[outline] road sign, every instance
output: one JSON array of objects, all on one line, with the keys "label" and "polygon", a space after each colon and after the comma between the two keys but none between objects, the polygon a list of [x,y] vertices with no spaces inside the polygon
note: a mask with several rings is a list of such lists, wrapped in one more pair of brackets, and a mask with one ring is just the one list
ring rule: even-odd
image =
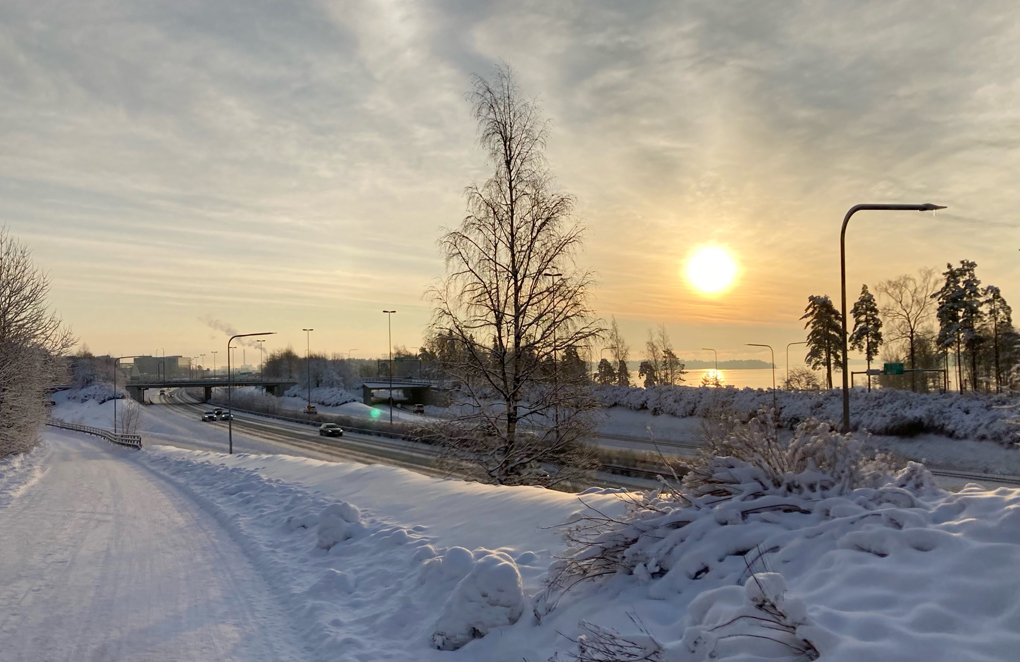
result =
[{"label": "road sign", "polygon": [[904,375],[904,364],[900,363],[885,363],[881,374],[890,375]]}]

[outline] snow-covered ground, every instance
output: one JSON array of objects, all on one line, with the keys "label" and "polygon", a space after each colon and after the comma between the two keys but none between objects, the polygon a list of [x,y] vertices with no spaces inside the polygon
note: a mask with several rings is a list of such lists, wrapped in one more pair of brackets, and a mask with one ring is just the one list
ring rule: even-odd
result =
[{"label": "snow-covered ground", "polygon": [[[1009,445],[1020,440],[1020,428],[1006,421],[1018,412],[1007,407],[1016,404],[1016,396],[997,395],[922,394],[890,389],[877,389],[870,392],[858,387],[851,392],[851,424],[878,434],[935,433],[958,439],[987,440]],[[598,397],[605,406],[670,415],[680,418],[705,416],[714,409],[725,407],[746,419],[762,406],[772,406],[773,394],[760,389],[719,389],[704,387],[657,387],[649,388],[605,386],[597,389]],[[783,425],[790,428],[809,418],[831,421],[842,420],[842,397],[839,389],[817,393],[780,391],[776,395]]]},{"label": "snow-covered ground", "polygon": [[[542,591],[558,557],[584,558],[563,541],[556,525],[586,514],[620,519],[632,496],[595,490],[577,496],[530,487],[508,488],[431,478],[397,468],[326,462],[290,456],[218,453],[152,445],[133,452],[87,436],[49,432],[49,450],[20,462],[0,483],[0,527],[17,535],[0,538],[0,605],[17,619],[0,627],[0,659],[67,657],[182,657],[437,660],[541,660],[578,654],[577,639],[614,628],[660,660],[744,659],[795,659],[788,648],[760,639],[753,625],[763,588],[793,621],[793,635],[811,641],[823,660],[898,659],[1018,659],[1020,641],[1020,490],[967,488],[955,495],[937,490],[917,467],[893,484],[822,497],[808,493],[701,504],[638,523],[645,541],[630,546],[617,574],[561,593]],[[11,600],[26,595],[28,601],[15,609]],[[722,624],[743,617],[736,628]]]}]

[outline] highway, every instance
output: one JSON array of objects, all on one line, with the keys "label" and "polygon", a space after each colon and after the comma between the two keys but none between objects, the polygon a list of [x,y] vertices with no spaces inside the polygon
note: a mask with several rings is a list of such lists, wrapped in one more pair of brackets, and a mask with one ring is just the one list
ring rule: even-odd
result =
[{"label": "highway", "polygon": [[[319,437],[316,426],[235,411],[234,430],[237,434],[304,451],[310,456],[337,461],[354,461],[367,464],[380,463],[404,468],[432,476],[458,475],[433,467],[438,451],[427,445],[346,430],[341,438]],[[699,446],[693,442],[658,439],[653,443],[643,437],[602,434],[594,441],[602,447],[654,452],[657,448],[667,455],[692,456]],[[992,489],[1003,486],[1020,487],[1020,477],[986,474],[928,467],[943,488],[956,490],[973,481]],[[629,476],[599,471],[594,481],[597,486],[646,489],[657,484],[653,471],[628,470],[635,475]],[[174,414],[196,421],[213,405],[193,401],[183,390],[173,389],[159,399]],[[225,428],[226,422],[219,421],[206,424]]]}]

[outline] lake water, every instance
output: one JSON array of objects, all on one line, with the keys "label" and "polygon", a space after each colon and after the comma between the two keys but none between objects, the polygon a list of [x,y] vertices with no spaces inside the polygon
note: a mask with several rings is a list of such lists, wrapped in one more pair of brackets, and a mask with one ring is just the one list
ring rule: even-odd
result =
[{"label": "lake water", "polygon": [[[771,388],[773,384],[772,379],[772,369],[752,369],[724,370],[718,370],[720,381],[724,386],[731,385],[736,388]],[[684,384],[690,386],[697,386],[701,385],[703,377],[708,375],[710,379],[716,371],[712,369],[690,369],[684,376]],[[780,387],[785,375],[784,370],[777,368],[775,372],[776,383]],[[636,379],[636,374],[632,374],[632,379]]]}]

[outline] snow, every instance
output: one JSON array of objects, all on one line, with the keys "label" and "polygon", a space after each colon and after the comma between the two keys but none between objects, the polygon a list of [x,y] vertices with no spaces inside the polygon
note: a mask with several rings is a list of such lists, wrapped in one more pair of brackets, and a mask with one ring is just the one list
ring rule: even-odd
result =
[{"label": "snow", "polygon": [[[616,571],[563,592],[546,586],[569,559],[591,558],[592,550],[564,541],[559,525],[596,514],[618,522],[641,495],[597,488],[575,495],[528,487],[500,487],[429,477],[389,466],[346,464],[277,455],[219,453],[154,445],[130,452],[71,432],[49,432],[42,453],[0,465],[0,609],[12,619],[0,631],[0,659],[113,658],[467,660],[564,659],[596,644],[593,633],[614,632],[663,660],[796,658],[790,647],[809,641],[823,660],[916,659],[1017,659],[1020,647],[1020,490],[967,488],[956,494],[940,491],[922,466],[911,465],[893,480],[850,489],[810,468],[764,494],[755,473],[733,463],[734,499],[702,494],[688,506],[663,508],[635,520],[630,538],[614,529],[621,561]],[[3,489],[40,476],[5,502]],[[780,630],[763,631],[760,619],[768,609]]]},{"label": "snow", "polygon": [[[1006,422],[1013,415],[1007,407],[1015,403],[1015,396],[997,395],[922,394],[892,389],[876,389],[871,392],[859,388],[853,390],[851,396],[852,424],[876,434],[894,435],[936,433],[957,439],[987,440],[1011,445],[1019,440],[1017,427]],[[647,410],[654,414],[667,414],[680,418],[706,416],[713,408],[728,407],[746,418],[763,406],[772,406],[773,393],[760,389],[718,389],[706,387],[657,387],[649,388],[604,386],[597,389],[599,399],[606,407],[622,407],[633,410]],[[776,393],[783,426],[790,428],[809,418],[831,421],[842,420],[842,398],[839,389],[817,393],[780,391]]]},{"label": "snow", "polygon": [[44,436],[44,471],[12,500],[0,501],[0,660],[133,659],[299,659],[309,657],[293,636],[291,617],[280,606],[259,569],[249,560],[227,530],[175,488],[132,459],[138,451],[120,448],[86,435],[47,429]]}]

